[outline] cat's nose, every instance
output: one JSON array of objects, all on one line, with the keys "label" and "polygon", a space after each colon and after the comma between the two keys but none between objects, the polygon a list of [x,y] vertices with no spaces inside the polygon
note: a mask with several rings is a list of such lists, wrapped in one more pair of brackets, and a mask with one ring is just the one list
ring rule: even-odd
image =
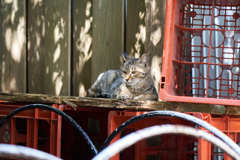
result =
[{"label": "cat's nose", "polygon": [[126,78],[127,83],[129,80],[130,80],[130,76]]}]

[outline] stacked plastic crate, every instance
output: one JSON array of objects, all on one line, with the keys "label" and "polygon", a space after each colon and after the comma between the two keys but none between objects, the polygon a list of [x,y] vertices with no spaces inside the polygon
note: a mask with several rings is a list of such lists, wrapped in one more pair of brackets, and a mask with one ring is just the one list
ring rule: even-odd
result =
[{"label": "stacked plastic crate", "polygon": [[[164,101],[181,102],[201,103],[240,106],[240,1],[236,0],[168,0],[166,8],[166,18],[162,74],[160,85],[159,98]],[[237,143],[239,143],[239,126],[240,118],[228,116],[218,117],[208,114],[201,114],[200,118],[205,120],[225,133],[233,139]],[[230,159],[217,148],[201,141],[198,142],[198,151],[199,159]]]},{"label": "stacked plastic crate", "polygon": [[240,70],[239,66],[240,54],[240,1],[234,0],[167,0],[167,6],[166,21],[163,58],[163,67],[160,85],[160,99],[167,101],[191,102],[198,103],[206,103],[228,105],[240,105]]},{"label": "stacked plastic crate", "polygon": [[[192,137],[181,135],[163,135],[159,136],[140,141],[133,146],[114,156],[111,160],[135,159],[135,160],[139,159],[143,160],[156,159],[167,159],[182,160],[186,159],[191,160],[197,159],[198,155],[198,140]],[[138,129],[144,128],[155,125],[168,124],[177,124],[190,126],[194,127],[194,124],[187,121],[176,118],[170,117],[154,117],[150,118],[144,119],[135,122],[130,125],[126,128],[119,134],[113,139],[112,143],[116,141],[120,138],[128,134],[133,131],[140,130]],[[114,111],[110,111],[108,118],[108,127],[109,135],[118,127],[124,122],[134,116],[140,115],[145,112],[128,112],[124,111],[120,112]]]},{"label": "stacked plastic crate", "polygon": [[[197,139],[189,136],[179,135],[163,135],[143,140],[128,148],[113,157],[112,160],[123,160],[127,157],[131,159],[139,159],[143,160],[156,159],[183,160],[187,159],[190,160],[219,160],[221,159],[228,160],[232,159],[220,149],[205,140],[201,139]],[[238,144],[240,144],[240,117],[220,116],[213,116],[209,114],[203,113],[187,113],[207,122],[220,130],[230,137]],[[151,126],[155,125],[168,124],[173,124],[184,125],[194,127],[198,127],[191,123],[191,122],[171,117],[164,117],[155,117],[143,119],[135,122],[130,125],[126,128],[119,134],[113,139],[112,143],[116,141],[120,138],[134,131]],[[120,112],[114,111],[110,111],[108,118],[108,129],[109,135],[118,127],[127,120],[134,116],[140,115],[145,112],[128,112],[124,111]]]},{"label": "stacked plastic crate", "polygon": [[[8,121],[5,125],[0,128],[0,143],[4,143],[15,144],[21,145],[37,149],[50,153],[59,157],[61,156],[61,135],[62,121],[62,117],[52,112],[44,110],[38,109],[28,110],[19,113]],[[0,118],[7,116],[11,112],[20,107],[25,106],[22,104],[0,103]],[[53,107],[58,109],[63,110],[63,106],[53,105]]]}]

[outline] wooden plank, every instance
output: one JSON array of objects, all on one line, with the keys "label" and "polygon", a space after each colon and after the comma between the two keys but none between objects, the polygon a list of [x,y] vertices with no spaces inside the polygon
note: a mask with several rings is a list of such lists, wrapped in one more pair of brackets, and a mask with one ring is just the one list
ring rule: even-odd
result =
[{"label": "wooden plank", "polygon": [[74,15],[73,20],[73,95],[76,96],[86,96],[87,92],[87,89],[90,88],[91,84],[91,74],[92,76],[91,63],[92,63],[91,59],[93,51],[92,50],[93,37],[92,36],[92,27],[93,23],[92,8],[93,7],[92,0],[82,0],[80,1],[74,1],[74,6],[73,11]]},{"label": "wooden plank", "polygon": [[71,0],[45,0],[39,1],[33,0],[29,0],[28,9],[29,14],[28,19],[29,24],[28,29],[29,40],[28,47],[28,67],[28,83],[29,93],[40,93],[54,95],[69,95],[69,68],[70,48],[69,40],[70,36],[69,31],[70,30],[69,26],[70,21],[69,16],[70,12],[69,1]]},{"label": "wooden plank", "polygon": [[64,104],[70,106],[65,109],[79,109],[86,108],[94,110],[98,108],[100,109],[119,110],[143,111],[164,110],[169,110],[181,112],[198,112],[215,114],[222,115],[240,115],[240,106],[224,106],[208,104],[203,104],[181,103],[175,103],[156,101],[125,101],[114,99],[93,98],[85,97],[80,97],[58,96],[50,96],[38,94],[14,94],[0,93],[0,103],[4,104],[5,103],[29,104],[33,103],[52,104]]},{"label": "wooden plank", "polygon": [[120,63],[119,58],[123,51],[123,0],[93,0],[93,52],[91,66],[91,70],[92,74],[91,79],[91,84],[95,81],[97,77],[100,73],[109,69],[119,69]]},{"label": "wooden plank", "polygon": [[1,1],[0,10],[0,23],[1,21],[0,28],[0,67],[0,91],[5,92],[26,92],[26,54],[25,49],[26,43],[26,36],[25,38],[26,33],[25,8],[26,10],[25,4],[25,0],[17,1],[19,0],[14,0],[10,1]]}]

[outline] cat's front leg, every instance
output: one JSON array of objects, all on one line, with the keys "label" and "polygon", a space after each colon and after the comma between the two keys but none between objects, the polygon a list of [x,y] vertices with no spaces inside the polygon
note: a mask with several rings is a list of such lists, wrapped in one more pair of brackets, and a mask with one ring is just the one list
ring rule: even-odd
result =
[{"label": "cat's front leg", "polygon": [[134,100],[145,101],[146,100],[150,100],[155,101],[159,98],[154,94],[150,94],[148,93],[146,94],[142,94],[134,97]]},{"label": "cat's front leg", "polygon": [[124,100],[129,99],[133,99],[133,95],[132,94],[126,86],[125,84],[121,84],[118,88],[116,88],[112,96],[112,98],[114,98]]}]

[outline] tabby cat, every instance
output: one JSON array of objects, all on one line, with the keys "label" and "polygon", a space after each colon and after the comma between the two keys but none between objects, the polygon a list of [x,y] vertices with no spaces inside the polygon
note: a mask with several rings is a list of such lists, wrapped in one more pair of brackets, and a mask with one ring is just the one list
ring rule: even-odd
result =
[{"label": "tabby cat", "polygon": [[157,100],[158,96],[150,73],[150,68],[148,62],[148,58],[147,54],[143,54],[140,58],[136,59],[126,54],[123,54],[122,59],[123,61],[120,70],[109,70],[100,74],[96,80],[88,91],[88,95],[91,97],[95,97],[114,98],[121,99],[126,100],[124,99],[141,100]]}]

